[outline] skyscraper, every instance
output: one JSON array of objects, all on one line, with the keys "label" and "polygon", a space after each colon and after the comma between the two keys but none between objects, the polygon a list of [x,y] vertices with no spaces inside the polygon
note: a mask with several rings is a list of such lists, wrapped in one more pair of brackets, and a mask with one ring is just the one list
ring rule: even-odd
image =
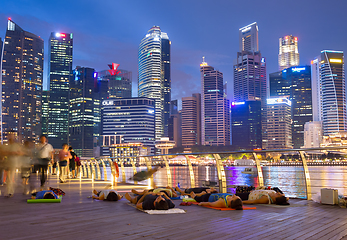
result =
[{"label": "skyscraper", "polygon": [[192,94],[192,97],[186,97],[182,98],[182,108],[181,112],[182,116],[182,146],[186,147],[190,147],[196,145],[201,145],[201,94]]},{"label": "skyscraper", "polygon": [[261,100],[262,118],[262,130],[261,134],[263,139],[266,139],[266,106],[267,90],[266,61],[259,50],[258,37],[258,27],[256,22],[239,29],[239,40],[240,48],[233,66],[234,70],[234,102],[243,102],[251,100]]},{"label": "skyscraper", "polygon": [[298,38],[291,35],[287,35],[282,38],[279,39],[279,53],[278,58],[279,70],[281,71],[287,68],[300,65],[299,64],[299,60],[298,43]]},{"label": "skyscraper", "polygon": [[94,104],[95,92],[97,89],[95,86],[97,81],[96,74],[94,75],[95,70],[91,68],[81,67],[76,67],[73,72],[74,76],[70,80],[69,87],[70,85],[69,108],[69,143],[74,149],[77,155],[84,157],[93,157],[93,146],[95,121],[94,110]]},{"label": "skyscraper", "polygon": [[4,43],[2,66],[2,137],[6,137],[3,134],[9,131],[14,131],[24,140],[32,140],[37,139],[41,133],[42,94],[43,72],[44,43],[41,38],[29,32],[25,31],[9,18]]},{"label": "skyscraper", "polygon": [[312,115],[312,102],[311,79],[311,70],[310,66],[299,66],[295,67],[291,67],[282,71],[270,74],[270,97],[287,97],[291,101],[292,121],[292,141],[294,148],[299,148],[304,146],[304,127],[305,123],[313,120]]},{"label": "skyscraper", "polygon": [[312,61],[312,69],[313,73],[315,90],[320,99],[315,99],[314,104],[315,105],[314,109],[318,109],[315,113],[319,113],[318,120],[322,119],[323,131],[323,135],[327,136],[335,133],[339,133],[347,130],[346,107],[346,88],[344,68],[344,55],[342,51],[323,50],[318,58]]},{"label": "skyscraper", "polygon": [[52,32],[49,39],[49,54],[48,65],[50,97],[49,110],[48,133],[49,140],[54,148],[60,148],[63,143],[68,143],[69,141],[69,93],[69,82],[72,77],[72,65],[73,43],[73,35],[68,33],[58,33]]},{"label": "skyscraper", "polygon": [[98,77],[99,79],[104,81],[108,81],[109,95],[110,98],[131,98],[132,96],[132,72],[126,70],[120,69],[118,69],[119,64],[113,63],[110,66],[110,70],[106,70],[98,72]]},{"label": "skyscraper", "polygon": [[41,119],[42,125],[42,134],[47,136],[48,127],[49,111],[49,91],[43,91],[42,94],[42,115]]},{"label": "skyscraper", "polygon": [[160,27],[156,26],[153,26],[141,41],[138,54],[138,97],[146,97],[155,99],[155,124],[156,140],[160,140],[161,137],[168,134],[167,127],[170,114],[171,89],[170,66],[170,48],[171,42],[170,42],[167,34],[161,31]]},{"label": "skyscraper", "polygon": [[282,149],[293,148],[292,145],[291,109],[291,101],[286,98],[271,98],[267,99],[267,135],[268,139],[267,144],[267,149]]},{"label": "skyscraper", "polygon": [[210,66],[204,61],[200,64],[201,80],[202,91],[201,98],[201,106],[202,111],[201,120],[201,145],[211,145],[217,146],[230,145],[230,111],[229,102],[223,95],[223,74],[217,70]]},{"label": "skyscraper", "polygon": [[[154,154],[155,131],[155,103],[154,99],[144,98],[130,98],[128,99],[119,98],[115,99],[110,99],[102,101],[102,122],[103,128],[102,136],[111,136],[111,138],[121,138],[124,143],[143,143],[144,146],[152,148],[151,149]],[[104,148],[103,154],[108,155],[108,150]]]},{"label": "skyscraper", "polygon": [[253,23],[248,25],[244,27],[239,29],[239,52],[245,51],[250,52],[258,52],[259,50],[258,31],[258,27],[256,22]]},{"label": "skyscraper", "polygon": [[250,101],[238,102],[232,102],[231,107],[232,145],[237,147],[241,149],[245,149],[250,150],[255,149],[262,148],[262,138],[261,109],[261,100],[248,100]]}]

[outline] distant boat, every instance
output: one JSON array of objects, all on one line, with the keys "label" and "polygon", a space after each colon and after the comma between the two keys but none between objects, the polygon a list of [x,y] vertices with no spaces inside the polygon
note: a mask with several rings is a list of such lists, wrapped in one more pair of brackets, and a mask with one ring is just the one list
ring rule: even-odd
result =
[{"label": "distant boat", "polygon": [[242,173],[247,174],[257,174],[257,172],[255,168],[245,168],[243,172],[242,170]]},{"label": "distant boat", "polygon": [[256,165],[254,160],[250,159],[238,159],[234,161],[234,165],[237,166],[252,166]]}]

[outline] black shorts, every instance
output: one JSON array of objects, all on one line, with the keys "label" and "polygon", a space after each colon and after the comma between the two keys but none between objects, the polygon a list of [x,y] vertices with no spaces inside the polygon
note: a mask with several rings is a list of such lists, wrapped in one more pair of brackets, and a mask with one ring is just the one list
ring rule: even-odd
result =
[{"label": "black shorts", "polygon": [[209,198],[211,194],[205,194],[201,196],[196,196],[194,199],[198,202],[208,202]]},{"label": "black shorts", "polygon": [[70,160],[69,165],[70,171],[75,170],[75,161],[74,160]]}]

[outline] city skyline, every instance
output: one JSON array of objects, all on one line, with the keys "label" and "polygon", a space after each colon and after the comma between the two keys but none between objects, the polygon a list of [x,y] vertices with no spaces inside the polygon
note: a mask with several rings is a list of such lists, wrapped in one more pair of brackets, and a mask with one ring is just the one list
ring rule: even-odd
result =
[{"label": "city skyline", "polygon": [[[239,48],[238,39],[238,29],[254,22],[258,22],[259,30],[259,42],[262,54],[267,60],[267,74],[278,70],[278,39],[285,35],[297,36],[299,41],[300,65],[308,65],[321,50],[340,50],[346,52],[347,48],[346,33],[342,32],[338,23],[347,22],[346,17],[343,12],[347,4],[342,2],[334,2],[334,12],[327,12],[326,22],[314,25],[312,20],[326,5],[321,1],[307,1],[303,2],[295,1],[284,10],[276,1],[270,1],[265,4],[259,4],[254,1],[250,2],[250,14],[244,16],[237,12],[237,6],[232,8],[232,3],[221,1],[207,9],[203,7],[203,1],[198,5],[191,2],[185,3],[185,8],[180,8],[180,1],[163,6],[155,1],[149,7],[139,1],[124,2],[120,1],[116,3],[108,2],[97,4],[91,2],[81,6],[78,0],[70,4],[70,10],[63,9],[64,4],[43,6],[38,2],[31,5],[24,2],[22,4],[6,2],[0,12],[0,37],[4,37],[8,16],[22,28],[43,38],[45,42],[45,54],[44,77],[47,78],[48,40],[49,34],[53,31],[74,33],[74,55],[73,66],[93,67],[98,71],[104,70],[104,66],[110,62],[118,62],[123,68],[133,72],[133,94],[137,97],[137,55],[138,45],[146,31],[154,25],[160,26],[162,30],[168,33],[172,42],[171,76],[172,88],[172,99],[181,99],[199,91],[200,85],[199,63],[204,55],[207,62],[223,73],[224,81],[228,81],[228,99],[231,99],[233,74],[232,67],[234,57]],[[97,10],[106,5],[116,8],[129,10],[116,16],[98,13]],[[284,13],[289,14],[294,13],[301,17],[292,18],[291,21],[281,20]],[[206,15],[210,11],[216,14],[217,18]],[[148,12],[150,8],[159,13],[152,15]],[[196,10],[195,14],[185,14],[192,10]],[[79,7],[80,11],[73,11],[74,7]],[[88,12],[93,13],[93,17],[89,17]],[[271,20],[278,18],[279,22]]]}]

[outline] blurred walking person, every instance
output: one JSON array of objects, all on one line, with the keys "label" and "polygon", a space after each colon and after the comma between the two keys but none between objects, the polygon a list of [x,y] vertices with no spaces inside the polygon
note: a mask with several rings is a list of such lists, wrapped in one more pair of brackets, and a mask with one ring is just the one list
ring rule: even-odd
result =
[{"label": "blurred walking person", "polygon": [[43,188],[46,182],[47,178],[47,171],[49,162],[53,162],[54,158],[53,151],[54,150],[51,144],[49,144],[45,135],[41,135],[39,141],[39,143],[36,149],[37,153],[37,158],[38,162],[37,167],[38,165],[38,170],[41,171],[41,188]]},{"label": "blurred walking person", "polygon": [[8,144],[4,146],[3,145],[4,153],[7,157],[5,164],[7,172],[7,197],[12,197],[15,191],[15,185],[14,176],[16,169],[16,168],[20,167],[20,155],[24,155],[21,149],[22,147],[16,140],[16,135],[12,132],[10,132],[8,136]]},{"label": "blurred walking person", "polygon": [[[34,147],[33,142],[27,141],[25,141],[24,144],[23,151],[23,155],[21,158],[21,174],[24,193],[24,194],[28,194],[29,193],[28,186],[31,173],[31,170],[33,162],[33,157],[35,148]],[[30,184],[30,191],[32,191],[34,187],[33,188],[33,184]]]},{"label": "blurred walking person", "polygon": [[69,151],[69,147],[68,144],[63,144],[62,146],[62,150],[60,150],[59,155],[59,168],[60,174],[59,172],[60,183],[66,183],[65,176],[67,173],[67,167],[69,163],[69,159],[71,158],[71,155]]}]

